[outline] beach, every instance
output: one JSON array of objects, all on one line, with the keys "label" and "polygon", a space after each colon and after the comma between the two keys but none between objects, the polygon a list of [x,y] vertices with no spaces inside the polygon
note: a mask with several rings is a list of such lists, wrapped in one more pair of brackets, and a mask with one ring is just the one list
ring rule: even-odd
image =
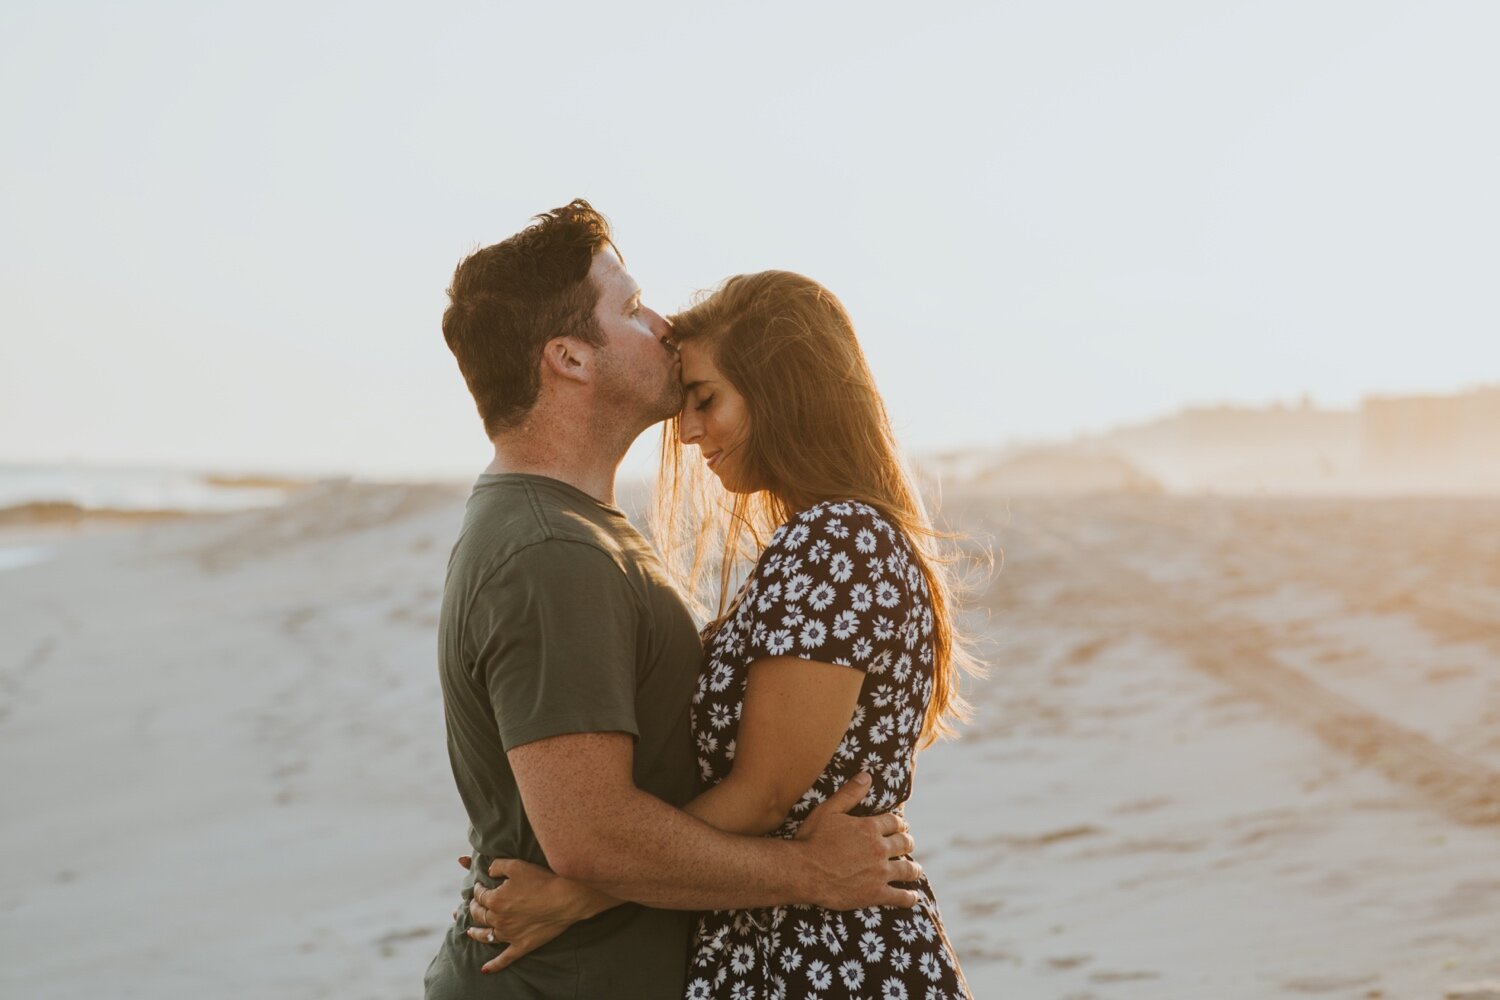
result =
[{"label": "beach", "polygon": [[[993,548],[997,569],[977,585],[965,619],[991,672],[969,688],[977,713],[963,736],[922,755],[908,817],[975,996],[1069,1000],[1478,997],[1500,970],[1500,500],[1128,496],[1014,497],[976,490],[945,495],[941,508],[974,549]],[[435,627],[445,565],[467,494],[464,485],[322,482],[263,509],[124,521],[81,532],[19,519],[5,525],[4,546],[29,555],[0,563],[0,994],[20,997],[413,997],[457,900],[467,824],[448,770],[435,663]]]}]

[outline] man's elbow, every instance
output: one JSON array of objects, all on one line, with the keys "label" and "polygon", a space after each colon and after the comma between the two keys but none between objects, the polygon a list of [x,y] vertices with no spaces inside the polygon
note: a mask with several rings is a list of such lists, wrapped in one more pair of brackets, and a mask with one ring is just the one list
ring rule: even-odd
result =
[{"label": "man's elbow", "polygon": [[578,808],[575,801],[562,808],[547,808],[545,803],[531,811],[533,827],[550,869],[561,876],[607,892],[622,870],[628,870],[650,841],[653,828],[648,821],[653,801],[628,783],[622,788],[596,789],[582,798],[590,803],[588,809]]},{"label": "man's elbow", "polygon": [[549,836],[539,836],[548,866],[556,875],[575,881],[593,885],[608,866],[611,849],[604,837],[587,830],[573,829],[561,835]]},{"label": "man's elbow", "polygon": [[548,851],[547,856],[550,868],[559,876],[597,888],[601,888],[601,880],[605,878],[610,866],[603,856],[604,852],[596,849],[592,850],[582,845],[571,845],[559,851]]},{"label": "man's elbow", "polygon": [[623,828],[624,824],[600,818],[596,821],[575,822],[555,831],[537,832],[550,869],[558,875],[603,891],[609,891],[622,885],[622,877],[641,862],[642,848],[649,845],[634,842],[639,836]]}]

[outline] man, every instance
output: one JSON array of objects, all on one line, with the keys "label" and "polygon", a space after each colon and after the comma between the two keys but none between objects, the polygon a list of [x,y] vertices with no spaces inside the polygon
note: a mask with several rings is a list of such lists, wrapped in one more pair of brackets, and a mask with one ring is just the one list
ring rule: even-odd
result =
[{"label": "man", "polygon": [[633,439],[681,407],[680,369],[664,318],[647,308],[613,244],[607,222],[583,200],[542,215],[526,231],[464,259],[455,274],[442,327],[494,446],[495,458],[476,483],[449,564],[439,628],[439,657],[452,769],[470,821],[474,861],[465,888],[466,904],[494,858],[519,858],[631,902],[579,923],[492,976],[479,971],[497,948],[469,939],[466,905],[427,972],[427,997],[677,998],[683,995],[693,910],[804,903],[840,908],[909,904],[911,894],[887,884],[914,877],[910,862],[888,860],[910,851],[910,839],[896,816],[850,817],[864,787],[848,787],[819,808],[796,841],[726,835],[679,810],[696,792],[688,711],[702,654],[695,626],[653,552],[614,504],[614,473]]}]

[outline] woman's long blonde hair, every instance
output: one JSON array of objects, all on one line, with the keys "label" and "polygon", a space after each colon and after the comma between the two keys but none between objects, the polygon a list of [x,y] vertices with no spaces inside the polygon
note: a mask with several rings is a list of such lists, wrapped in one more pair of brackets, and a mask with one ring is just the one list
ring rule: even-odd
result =
[{"label": "woman's long blonde hair", "polygon": [[722,620],[732,609],[732,580],[766,545],[775,528],[806,508],[823,501],[855,500],[875,508],[907,536],[929,587],[933,613],[934,672],[932,694],[919,738],[923,746],[954,732],[954,722],[969,718],[969,706],[959,691],[959,673],[981,674],[981,668],[956,630],[955,538],[934,528],[899,454],[886,411],[845,308],[831,292],[809,278],[784,270],[734,276],[671,320],[677,342],[697,341],[707,349],[719,371],[745,399],[751,425],[738,465],[765,489],[732,495],[704,474],[701,462],[684,462],[676,417],[665,425],[653,525],[658,544],[678,572],[690,597],[699,598],[704,574],[717,556],[719,589],[715,619]]}]

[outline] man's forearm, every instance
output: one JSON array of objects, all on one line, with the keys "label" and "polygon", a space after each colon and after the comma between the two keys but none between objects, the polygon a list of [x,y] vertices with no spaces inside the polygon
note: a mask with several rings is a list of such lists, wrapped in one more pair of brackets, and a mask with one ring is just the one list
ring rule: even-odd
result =
[{"label": "man's forearm", "polygon": [[775,838],[740,836],[720,831],[646,793],[637,792],[600,817],[597,834],[584,860],[561,866],[559,873],[613,896],[661,908],[682,909],[722,909],[816,902],[809,897],[806,857],[800,844]]},{"label": "man's forearm", "polygon": [[842,909],[876,905],[910,905],[915,894],[890,884],[913,879],[916,865],[902,858],[912,847],[895,816],[859,817],[848,815],[869,794],[870,775],[859,773],[805,818],[796,841],[726,834],[635,787],[631,769],[633,745],[629,733],[572,733],[518,746],[508,751],[529,819],[554,872],[614,896],[665,908],[700,909],[807,903]]}]

